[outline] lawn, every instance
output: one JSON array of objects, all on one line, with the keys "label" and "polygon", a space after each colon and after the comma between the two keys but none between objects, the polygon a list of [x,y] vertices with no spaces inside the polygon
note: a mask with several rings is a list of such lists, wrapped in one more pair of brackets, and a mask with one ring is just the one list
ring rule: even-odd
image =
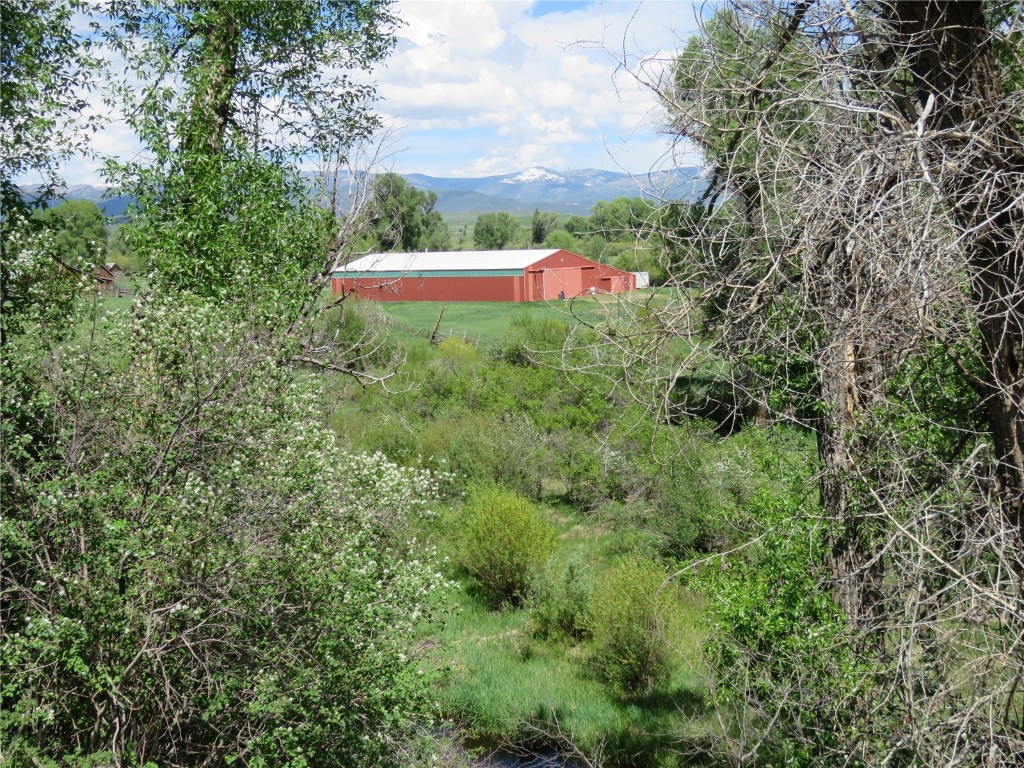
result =
[{"label": "lawn", "polygon": [[[569,301],[538,302],[528,303],[499,302],[383,302],[382,307],[395,320],[399,330],[425,337],[431,333],[443,308],[444,312],[438,332],[446,336],[463,337],[485,343],[501,336],[516,316],[531,315],[535,317],[560,319],[567,323],[583,322],[593,324],[609,322],[627,311],[616,296],[599,295],[595,297],[582,297]],[[634,291],[626,297],[629,302],[642,303],[652,295],[651,290]],[[660,301],[662,297],[659,293],[655,298]]]}]

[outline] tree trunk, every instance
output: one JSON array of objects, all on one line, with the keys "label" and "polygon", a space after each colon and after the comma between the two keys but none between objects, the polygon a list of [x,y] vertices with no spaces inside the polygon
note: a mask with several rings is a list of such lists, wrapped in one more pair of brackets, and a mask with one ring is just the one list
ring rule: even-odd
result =
[{"label": "tree trunk", "polygon": [[188,152],[194,152],[206,156],[215,156],[222,151],[226,134],[233,112],[232,99],[238,76],[238,60],[241,30],[237,21],[234,17],[232,4],[226,3],[207,15],[201,33],[203,41],[199,82],[195,83],[191,107],[185,124],[184,149]]},{"label": "tree trunk", "polygon": [[[915,101],[921,106],[935,102],[925,149],[962,238],[987,377],[988,393],[985,406],[995,457],[991,490],[1006,521],[1016,529],[1019,542],[1024,540],[1024,243],[1024,211],[1018,199],[1024,185],[1024,147],[1012,106],[1004,98],[999,66],[980,2],[894,2],[883,9],[894,29],[893,49],[905,53],[913,82]],[[906,115],[916,122],[919,115]]]},{"label": "tree trunk", "polygon": [[830,550],[828,563],[833,581],[833,596],[846,615],[851,629],[870,634],[877,626],[877,612],[884,570],[870,513],[873,506],[855,492],[854,470],[863,459],[864,451],[855,433],[870,394],[865,387],[874,388],[878,383],[864,381],[859,349],[848,340],[837,345],[838,366],[828,366],[822,369],[822,394],[831,411],[820,419],[817,430],[818,453],[823,466],[819,484],[821,506],[829,521]]}]

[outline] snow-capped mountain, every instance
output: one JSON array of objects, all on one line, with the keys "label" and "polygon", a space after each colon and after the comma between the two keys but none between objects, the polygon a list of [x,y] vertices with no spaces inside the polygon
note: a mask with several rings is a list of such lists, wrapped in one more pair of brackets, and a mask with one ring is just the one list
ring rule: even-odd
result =
[{"label": "snow-capped mountain", "polygon": [[[669,171],[634,176],[626,173],[589,169],[558,171],[541,166],[514,173],[477,178],[459,177],[435,177],[415,173],[402,175],[412,186],[438,194],[437,209],[445,214],[457,213],[467,215],[496,211],[506,211],[515,215],[529,215],[536,209],[568,214],[588,215],[595,203],[622,197],[646,196],[661,199],[688,199],[699,195],[705,184],[700,168],[680,168]],[[132,199],[125,197],[114,197],[103,188],[86,185],[78,185],[67,190],[64,196],[68,199],[89,199],[97,201],[107,216],[122,216]]]},{"label": "snow-capped mountain", "polygon": [[566,182],[565,178],[543,168],[539,167],[535,167],[522,172],[512,177],[502,179],[500,183],[505,184],[532,183],[538,182],[561,183]]},{"label": "snow-capped mountain", "polygon": [[645,196],[663,198],[686,199],[700,193],[703,187],[699,168],[682,168],[639,176],[624,173],[591,169],[559,171],[542,167],[535,167],[517,173],[477,178],[451,178],[433,177],[420,174],[406,174],[405,179],[418,188],[438,193],[438,209],[443,212],[506,211],[523,214],[537,209],[584,215],[599,201],[625,197]]}]

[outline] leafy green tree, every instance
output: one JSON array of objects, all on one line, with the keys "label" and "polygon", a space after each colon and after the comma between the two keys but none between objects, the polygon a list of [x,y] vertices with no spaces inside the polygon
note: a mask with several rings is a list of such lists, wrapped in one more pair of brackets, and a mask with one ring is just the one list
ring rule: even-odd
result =
[{"label": "leafy green tree", "polygon": [[593,233],[592,225],[588,217],[576,215],[571,215],[561,225],[565,230],[575,237],[580,237]]},{"label": "leafy green tree", "polygon": [[532,220],[532,242],[537,244],[544,243],[549,233],[553,230],[557,223],[558,217],[556,213],[552,212],[541,212],[536,208]]},{"label": "leafy green tree", "polygon": [[99,66],[98,59],[93,55],[91,41],[74,32],[73,15],[87,10],[87,4],[78,0],[11,0],[3,5],[3,22],[0,26],[0,69],[3,73],[2,107],[0,119],[0,201],[5,212],[22,207],[23,197],[15,181],[24,176],[27,183],[42,182],[39,197],[46,197],[61,185],[59,170],[62,161],[85,148],[89,130],[96,122],[82,118],[87,102],[83,95],[90,87]]},{"label": "leafy green tree", "polygon": [[135,253],[125,241],[122,225],[116,223],[108,226],[107,233],[107,248],[108,258],[116,263],[127,271],[136,272],[141,271],[144,265]]},{"label": "leafy green tree", "polygon": [[[0,70],[3,74],[0,110],[0,230],[0,303],[3,315],[9,318],[39,309],[40,296],[45,295],[55,267],[41,264],[20,249],[28,242],[37,242],[27,233],[24,218],[32,207],[51,196],[61,187],[60,166],[63,161],[86,146],[87,134],[96,123],[82,118],[87,102],[82,96],[91,84],[99,65],[91,50],[90,42],[75,33],[72,22],[74,14],[87,8],[85,2],[50,0],[15,0],[4,3],[0,35]],[[0,322],[0,347],[6,348],[13,321]],[[27,196],[18,188],[18,179],[42,185],[33,195]],[[68,274],[74,274],[77,265],[68,263]],[[57,250],[48,250],[53,259],[61,258]],[[28,262],[35,263],[40,269],[25,269]]]},{"label": "leafy green tree", "polygon": [[65,258],[73,257],[77,261],[100,263],[106,261],[107,249],[107,235],[105,218],[95,202],[84,200],[69,200],[55,207],[35,212],[34,217],[54,233],[54,244],[58,254]]},{"label": "leafy green tree", "polygon": [[518,221],[506,212],[480,214],[474,226],[473,235],[474,244],[480,249],[501,250],[518,236],[520,227]]},{"label": "leafy green tree", "polygon": [[[152,294],[129,315],[113,317],[84,345],[61,344],[72,316],[76,270],[57,264],[46,233],[10,229],[13,283],[49,262],[48,283],[28,282],[17,315],[4,303],[3,326],[19,335],[16,358],[5,357],[0,495],[3,518],[0,735],[11,764],[214,765],[392,765],[406,725],[423,714],[424,687],[407,652],[414,628],[430,611],[430,594],[439,584],[405,549],[406,538],[395,533],[432,493],[430,479],[375,459],[345,456],[322,423],[318,381],[294,370],[312,359],[308,313],[342,244],[331,216],[311,199],[293,161],[308,151],[340,154],[375,125],[362,102],[371,92],[352,71],[377,63],[393,45],[393,18],[382,3],[112,2],[107,40],[119,47],[149,87],[131,90],[133,120],[154,161],[110,167],[140,197],[130,239],[155,269]],[[358,367],[343,349],[334,369],[351,374]],[[56,284],[70,284],[67,308]]]},{"label": "leafy green tree", "polygon": [[544,241],[545,248],[558,248],[577,253],[581,250],[579,241],[571,234],[567,230],[560,228],[556,228],[549,232]]},{"label": "leafy green tree", "polygon": [[[261,153],[300,156],[314,149],[340,151],[357,139],[369,135],[379,123],[366,108],[374,92],[373,86],[354,73],[374,67],[394,48],[397,19],[386,1],[368,0],[356,4],[338,0],[281,3],[265,0],[250,2],[222,2],[203,0],[172,4],[149,0],[113,0],[109,8],[117,23],[107,31],[107,40],[126,56],[140,76],[155,86],[142,92],[125,85],[120,96],[141,109],[135,120],[148,145],[168,149],[171,137],[181,136],[184,153],[213,154],[238,141]],[[176,80],[183,82],[184,91],[165,88]],[[157,126],[173,128],[160,134]]]},{"label": "leafy green tree", "polygon": [[654,207],[642,197],[632,198],[621,197],[611,201],[600,201],[593,207],[590,219],[591,230],[602,235],[609,242],[634,239],[644,230],[655,211]]},{"label": "leafy green tree", "polygon": [[[839,734],[857,728],[889,727],[896,708],[880,701],[871,721],[858,722],[849,702],[871,688],[872,659],[857,656],[847,638],[845,616],[822,585],[821,574],[825,568],[826,550],[822,526],[798,513],[802,502],[796,494],[773,499],[760,499],[757,524],[760,537],[756,547],[731,562],[728,569],[707,569],[700,579],[702,590],[712,598],[710,616],[714,632],[706,641],[705,652],[715,676],[712,703],[728,723],[737,725],[746,717],[758,717],[767,707],[789,722],[799,723],[798,729],[777,728],[745,737],[763,740],[760,754],[796,765],[843,765],[848,757]],[[779,687],[788,688],[794,695],[776,699]],[[816,734],[813,739],[799,739],[800,731]]]},{"label": "leafy green tree", "polygon": [[[396,19],[385,2],[204,2],[170,5],[150,0],[112,3],[115,24],[107,37],[150,87],[141,90],[128,82],[120,89],[133,125],[156,159],[154,163],[113,164],[108,172],[127,190],[139,197],[138,212],[126,239],[169,287],[222,298],[232,295],[265,296],[270,303],[277,302],[280,321],[287,326],[317,295],[345,243],[336,239],[331,214],[309,198],[308,184],[292,161],[305,155],[342,159],[354,142],[373,133],[379,121],[366,107],[374,89],[352,73],[375,66],[393,48]],[[299,281],[309,289],[302,297],[291,288]]]},{"label": "leafy green tree", "polygon": [[582,255],[591,260],[604,263],[609,262],[610,248],[610,244],[602,235],[594,234],[584,238],[582,245]]},{"label": "leafy green tree", "polygon": [[368,214],[373,235],[382,251],[401,250],[408,252],[427,250],[445,250],[451,245],[448,229],[439,211],[435,210],[437,199],[436,193],[422,191],[413,186],[397,173],[387,173],[374,180],[372,197]]}]

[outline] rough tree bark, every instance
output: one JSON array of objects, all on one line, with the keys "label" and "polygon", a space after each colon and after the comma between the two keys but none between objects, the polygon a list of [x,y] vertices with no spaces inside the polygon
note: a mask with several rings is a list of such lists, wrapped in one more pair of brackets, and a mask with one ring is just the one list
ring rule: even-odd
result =
[{"label": "rough tree bark", "polygon": [[234,17],[232,4],[226,3],[204,19],[199,33],[205,43],[201,57],[202,80],[197,85],[187,123],[185,148],[186,152],[200,152],[214,157],[223,149],[226,132],[232,116],[232,98],[238,75],[238,61],[241,31]]},{"label": "rough tree bark", "polygon": [[[842,609],[852,633],[835,647],[852,650],[866,676],[840,709],[852,718],[823,724],[823,734],[835,733],[837,765],[858,754],[865,764],[1020,765],[1024,750],[1024,602],[1024,93],[1020,3],[878,0],[874,2],[753,0],[722,8],[676,60],[670,81],[656,84],[680,136],[696,143],[715,172],[702,231],[685,242],[697,255],[673,276],[706,312],[685,306],[663,325],[681,337],[709,339],[737,372],[748,366],[780,418],[794,418],[817,433],[821,510],[808,510],[829,545],[814,577]],[[771,718],[790,704],[803,714],[798,674],[771,689],[745,689],[751,709],[802,744],[827,751],[821,739],[806,736],[803,721],[781,724]],[[756,65],[765,60],[783,62],[765,79]]]},{"label": "rough tree bark", "polygon": [[932,116],[904,115],[913,121],[928,119],[931,138],[925,143],[925,152],[963,238],[972,293],[987,371],[985,404],[995,457],[991,491],[1003,514],[1024,542],[1024,243],[1024,206],[1019,198],[1024,169],[1024,148],[1012,111],[1005,109],[1006,98],[982,2],[895,2],[881,6],[892,27],[891,49],[898,56],[905,56],[915,102],[922,107],[934,103]]}]

